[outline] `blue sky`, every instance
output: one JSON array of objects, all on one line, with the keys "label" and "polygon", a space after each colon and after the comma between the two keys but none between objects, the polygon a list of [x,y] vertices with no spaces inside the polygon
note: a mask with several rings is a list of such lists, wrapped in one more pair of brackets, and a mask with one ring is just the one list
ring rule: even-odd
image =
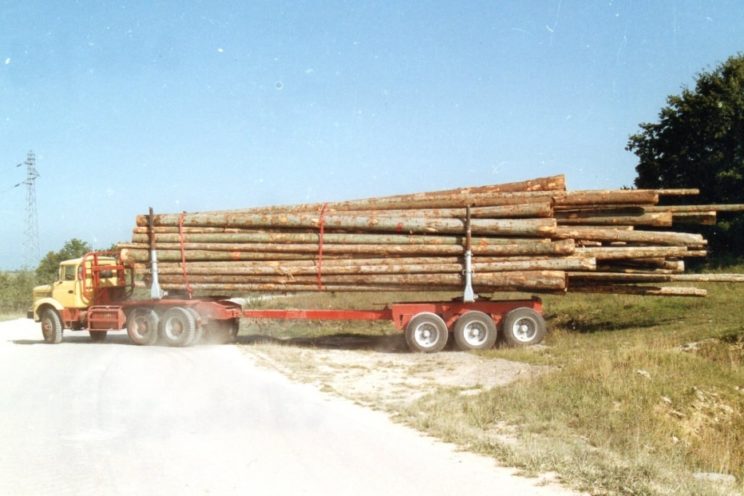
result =
[{"label": "blue sky", "polygon": [[633,184],[635,157],[623,147],[640,122],[654,120],[666,97],[693,83],[694,76],[744,49],[744,10],[740,1],[552,1],[393,2],[345,1],[61,2],[0,0],[0,261],[0,269],[18,268],[23,262],[25,192],[11,186],[23,180],[23,169],[15,167],[30,149],[36,151],[40,176],[37,186],[41,252],[59,249],[66,239],[78,237],[100,248],[130,237],[135,215],[152,206],[159,212],[195,211],[362,197],[504,182],[565,172],[570,189],[613,188]]}]

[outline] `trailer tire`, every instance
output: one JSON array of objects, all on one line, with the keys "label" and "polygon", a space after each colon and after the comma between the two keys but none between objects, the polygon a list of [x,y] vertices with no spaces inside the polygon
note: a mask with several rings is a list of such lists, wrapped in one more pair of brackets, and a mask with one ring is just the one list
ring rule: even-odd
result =
[{"label": "trailer tire", "polygon": [[196,321],[193,315],[189,309],[181,307],[172,307],[163,314],[160,324],[160,335],[164,342],[169,346],[176,346],[180,347],[187,346],[192,343],[196,332]]},{"label": "trailer tire", "polygon": [[502,322],[501,335],[505,344],[511,347],[519,347],[533,345],[540,343],[544,339],[546,332],[546,327],[545,322],[541,314],[530,308],[515,308],[506,314]]},{"label": "trailer tire", "polygon": [[488,314],[478,311],[468,311],[459,317],[454,326],[454,338],[458,348],[465,351],[489,349],[494,346],[497,338],[497,329],[493,320]]},{"label": "trailer tire", "polygon": [[448,340],[449,334],[446,324],[440,316],[429,312],[421,312],[413,317],[407,326],[405,332],[406,341],[410,350],[414,352],[431,353],[438,352],[445,348]]},{"label": "trailer tire", "polygon": [[89,331],[90,338],[92,342],[96,342],[98,343],[103,342],[106,340],[107,334],[108,331]]},{"label": "trailer tire", "polygon": [[153,345],[158,341],[159,316],[152,308],[136,308],[130,312],[127,317],[127,333],[131,341],[137,345]]},{"label": "trailer tire", "polygon": [[62,341],[63,333],[63,324],[57,311],[52,308],[45,308],[41,313],[40,318],[42,334],[45,342],[51,344],[58,344]]}]

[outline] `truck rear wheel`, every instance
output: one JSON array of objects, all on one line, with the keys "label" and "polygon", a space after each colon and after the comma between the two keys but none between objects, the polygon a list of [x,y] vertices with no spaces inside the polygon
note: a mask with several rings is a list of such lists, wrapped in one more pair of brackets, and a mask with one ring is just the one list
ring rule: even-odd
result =
[{"label": "truck rear wheel", "polygon": [[53,344],[57,344],[62,341],[63,331],[63,326],[61,320],[57,311],[51,308],[46,308],[41,313],[40,317],[42,334],[46,343]]},{"label": "truck rear wheel", "polygon": [[411,351],[418,352],[431,353],[441,351],[446,346],[449,333],[446,324],[442,318],[434,313],[422,312],[413,317],[406,328],[405,335],[408,346]]},{"label": "truck rear wheel", "polygon": [[543,339],[546,333],[546,326],[542,315],[530,308],[517,308],[507,313],[502,322],[502,328],[501,335],[505,343],[509,346],[515,347],[532,345],[540,343]]},{"label": "truck rear wheel", "polygon": [[89,334],[92,342],[104,342],[107,336],[107,331],[89,331]]},{"label": "truck rear wheel", "polygon": [[488,314],[478,311],[468,311],[458,318],[454,327],[454,335],[455,341],[459,349],[464,350],[476,350],[489,349],[493,347],[496,341],[497,335],[497,330],[493,320]]},{"label": "truck rear wheel", "polygon": [[137,345],[154,345],[157,341],[158,337],[159,319],[158,315],[152,308],[136,308],[129,313],[127,320],[127,333],[131,341]]},{"label": "truck rear wheel", "polygon": [[196,331],[196,320],[190,310],[182,307],[172,307],[165,312],[160,323],[160,332],[162,340],[169,346],[187,346],[193,341]]}]

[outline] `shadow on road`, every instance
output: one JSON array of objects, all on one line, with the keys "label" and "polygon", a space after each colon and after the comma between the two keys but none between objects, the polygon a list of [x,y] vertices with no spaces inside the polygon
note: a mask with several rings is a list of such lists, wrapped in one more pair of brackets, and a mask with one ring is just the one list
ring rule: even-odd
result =
[{"label": "shadow on road", "polygon": [[237,342],[242,345],[265,344],[276,344],[306,348],[314,348],[348,350],[360,350],[379,351],[399,353],[408,352],[403,334],[382,336],[341,333],[315,337],[276,338],[271,336],[257,335],[239,336]]},{"label": "shadow on road", "polygon": [[[240,345],[271,344],[304,348],[347,350],[363,350],[396,353],[408,353],[408,349],[403,335],[365,335],[346,333],[339,333],[330,335],[311,337],[279,338],[263,335],[240,335],[235,342]],[[87,334],[71,335],[66,333],[63,338],[62,344],[108,345],[119,345],[136,346],[131,342],[126,334],[111,334],[102,342],[93,342]],[[38,339],[16,339],[11,342],[18,345],[47,345],[40,336]],[[207,342],[200,344],[212,345],[221,343]]]}]

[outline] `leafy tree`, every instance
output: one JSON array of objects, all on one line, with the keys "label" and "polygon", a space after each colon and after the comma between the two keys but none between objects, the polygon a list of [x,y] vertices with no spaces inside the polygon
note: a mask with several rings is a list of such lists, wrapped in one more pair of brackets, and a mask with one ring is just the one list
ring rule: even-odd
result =
[{"label": "leafy tree", "polygon": [[88,243],[74,238],[65,243],[62,249],[56,252],[49,251],[42,260],[36,270],[36,275],[39,282],[44,283],[50,283],[56,280],[58,274],[60,261],[81,257],[92,250]]},{"label": "leafy tree", "polygon": [[[698,187],[702,192],[698,198],[701,203],[744,203],[744,54],[736,54],[711,71],[698,73],[694,88],[684,88],[681,94],[668,96],[666,106],[661,109],[658,123],[640,123],[641,132],[630,136],[626,149],[636,154],[639,160],[635,185],[640,188]],[[744,246],[744,215],[727,215],[713,228],[703,229],[717,255],[742,255]]]}]

